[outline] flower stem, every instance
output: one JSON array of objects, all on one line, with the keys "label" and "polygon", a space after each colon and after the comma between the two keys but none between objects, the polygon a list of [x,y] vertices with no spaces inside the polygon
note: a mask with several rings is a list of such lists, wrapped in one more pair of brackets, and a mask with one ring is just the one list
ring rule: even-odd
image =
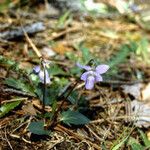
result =
[{"label": "flower stem", "polygon": [[[79,81],[79,80],[75,82],[73,86],[68,92],[68,93],[64,98],[58,108],[54,113],[51,121],[50,127],[51,127],[57,124],[57,121],[56,120],[59,112],[61,109],[63,105],[71,93],[77,85]],[[58,99],[62,98],[63,96],[66,92],[65,91],[62,95],[57,98]],[[55,122],[56,121],[56,124]]]},{"label": "flower stem", "polygon": [[[54,126],[58,123],[56,119],[57,119],[58,114],[62,107],[65,102],[69,96],[75,88],[80,81],[80,79],[78,79],[74,84],[72,87],[73,88],[69,88],[71,89],[69,90],[67,95],[65,96],[57,110],[55,111],[52,117],[51,122],[49,126],[49,127],[53,127]],[[58,99],[62,98],[68,89],[60,95],[57,99]],[[89,64],[93,62],[95,60],[91,59],[87,64]]]},{"label": "flower stem", "polygon": [[43,93],[43,100],[42,111],[44,115],[45,110],[45,106],[46,92],[46,69],[43,61],[44,61],[43,59],[41,63],[44,71],[44,80]]}]

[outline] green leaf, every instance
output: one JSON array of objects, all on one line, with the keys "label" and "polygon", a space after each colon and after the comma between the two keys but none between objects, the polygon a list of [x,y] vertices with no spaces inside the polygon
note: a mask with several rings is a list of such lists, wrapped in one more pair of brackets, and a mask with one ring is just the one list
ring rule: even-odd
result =
[{"label": "green leaf", "polygon": [[5,104],[0,107],[0,119],[2,117],[12,110],[16,107],[22,102],[20,101],[17,101],[8,103]]},{"label": "green leaf", "polygon": [[[45,105],[52,105],[55,100],[57,99],[58,95],[59,94],[61,89],[61,85],[60,84],[62,83],[58,82],[60,83],[54,82],[48,87],[47,87],[46,91],[45,100]],[[39,84],[36,88],[36,91],[35,91],[41,101],[43,101],[43,91],[44,85],[43,84]]]},{"label": "green leaf", "polygon": [[16,64],[16,62],[6,58],[2,56],[0,56],[0,64],[4,65],[9,67]]},{"label": "green leaf", "polygon": [[11,3],[11,0],[6,0],[0,3],[0,12],[3,12],[4,10],[9,8],[9,4]]},{"label": "green leaf", "polygon": [[138,143],[140,142],[136,139],[132,137],[129,137],[129,139],[127,143],[127,145],[130,145],[132,150],[143,150],[144,148],[145,147]]},{"label": "green leaf", "polygon": [[85,64],[89,62],[89,60],[93,59],[92,58],[91,54],[88,48],[81,46],[80,49],[82,51],[82,55],[83,61]]},{"label": "green leaf", "polygon": [[132,150],[144,150],[145,149],[144,146],[143,146],[138,143],[135,143],[131,144],[131,146]]},{"label": "green leaf", "polygon": [[71,92],[71,93],[67,99],[68,100],[72,103],[70,104],[76,105],[77,106],[77,110],[80,111],[80,112],[88,109],[88,103],[85,98],[84,96],[80,96],[78,92],[76,91],[75,91]]},{"label": "green leaf", "polygon": [[138,143],[140,142],[136,139],[132,137],[129,137],[127,144],[128,145],[132,145],[134,143]]},{"label": "green leaf", "polygon": [[60,121],[61,121],[66,124],[71,125],[69,124],[79,125],[83,125],[89,123],[90,120],[85,116],[79,112],[75,111],[68,110],[63,112],[62,112]]},{"label": "green leaf", "polygon": [[145,145],[145,146],[149,147],[150,145],[150,139],[149,141],[147,137],[142,130],[138,130]]},{"label": "green leaf", "polygon": [[65,54],[68,59],[74,62],[78,61],[79,58],[75,53],[71,52],[66,52]]},{"label": "green leaf", "polygon": [[52,106],[52,112],[54,115],[55,110],[56,112],[57,106],[57,102],[58,101],[54,100]]},{"label": "green leaf", "polygon": [[22,80],[20,79],[8,78],[3,82],[9,86],[13,87],[17,89],[21,89],[20,90],[29,94],[33,96],[35,96],[34,91],[34,89],[27,83],[26,83]]},{"label": "green leaf", "polygon": [[[70,104],[76,104],[78,100],[78,93],[74,91],[68,96],[68,100],[72,103]],[[67,93],[66,92],[66,94],[67,94]]]},{"label": "green leaf", "polygon": [[149,53],[149,43],[147,39],[145,38],[144,38],[139,42],[138,47],[136,51],[136,54],[140,56],[145,62],[150,63],[150,62],[149,58],[150,60]]},{"label": "green leaf", "polygon": [[49,69],[48,70],[50,74],[55,76],[56,75],[66,75],[67,73],[62,70],[58,65],[54,65]]},{"label": "green leaf", "polygon": [[130,41],[130,46],[131,52],[134,52],[135,53],[138,47],[138,44],[134,41]]},{"label": "green leaf", "polygon": [[44,129],[44,122],[43,121],[39,121],[37,122],[31,122],[28,128],[30,132],[34,133],[32,134],[43,135],[49,135],[50,133],[50,131]]},{"label": "green leaf", "polygon": [[70,18],[70,11],[68,11],[64,13],[59,19],[57,24],[57,28],[64,28],[65,25],[69,22]]},{"label": "green leaf", "polygon": [[124,62],[127,58],[127,56],[128,56],[130,51],[130,47],[127,45],[122,45],[120,49],[115,56],[114,56],[109,60],[108,65],[111,67],[113,67],[119,64]]},{"label": "green leaf", "polygon": [[128,138],[130,136],[126,136],[128,137],[125,137],[122,141],[112,148],[112,150],[116,150],[120,149],[120,148],[125,142]]},{"label": "green leaf", "polygon": [[70,69],[71,74],[80,75],[81,73],[81,69],[79,67],[75,66]]}]

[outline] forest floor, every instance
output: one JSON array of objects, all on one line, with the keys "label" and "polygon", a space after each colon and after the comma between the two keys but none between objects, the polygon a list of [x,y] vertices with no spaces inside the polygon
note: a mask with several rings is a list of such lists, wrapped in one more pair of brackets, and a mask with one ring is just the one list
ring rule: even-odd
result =
[{"label": "forest floor", "polygon": [[[0,14],[0,93],[1,106],[0,131],[0,150],[6,150],[10,149],[15,150],[26,150],[30,149],[37,150],[59,149],[57,150],[74,149],[87,150],[98,149],[96,150],[105,149],[134,149],[139,148],[148,149],[150,142],[149,118],[150,106],[150,97],[149,93],[150,87],[150,44],[149,46],[150,37],[149,32],[143,28],[134,20],[126,16],[109,17],[79,16],[67,13],[58,18],[50,17],[45,9],[45,5],[40,5],[35,7],[31,10],[27,7],[13,11],[7,10]],[[85,90],[83,81],[80,81],[75,89],[77,92],[77,97],[72,97],[75,99],[83,96],[86,103],[83,107],[86,109],[82,113],[91,120],[85,125],[67,125],[61,122],[50,128],[51,132],[49,136],[42,136],[31,133],[28,128],[31,121],[41,119],[42,111],[42,104],[39,99],[29,87],[33,83],[30,83],[30,75],[32,68],[40,63],[41,59],[38,57],[42,56],[45,59],[51,62],[49,70],[52,81],[62,88],[71,83],[74,83],[81,74],[80,70],[77,68],[76,63],[81,62],[84,66],[90,59],[94,59],[96,62],[108,64],[110,68],[107,73],[103,75],[104,79],[103,82],[96,84],[93,90]],[[71,100],[65,102],[61,109],[65,110],[69,108],[73,109],[77,106]],[[47,105],[44,112],[48,113],[52,111],[52,105]],[[52,97],[56,93],[54,85],[50,86]],[[48,130],[48,117],[43,118],[45,126]],[[37,33],[30,34],[28,28],[32,28]],[[57,103],[58,107],[64,99],[60,99]],[[137,114],[140,119],[135,119]],[[21,32],[23,27],[25,32]],[[34,25],[39,26],[35,29]],[[141,110],[138,106],[142,106]],[[13,34],[10,33],[18,31]]]}]

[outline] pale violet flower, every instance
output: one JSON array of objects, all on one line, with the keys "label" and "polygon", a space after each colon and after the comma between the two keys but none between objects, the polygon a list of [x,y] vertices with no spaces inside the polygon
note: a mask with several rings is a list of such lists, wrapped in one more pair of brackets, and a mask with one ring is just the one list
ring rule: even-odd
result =
[{"label": "pale violet flower", "polygon": [[94,84],[98,82],[103,81],[103,79],[101,75],[102,74],[104,74],[109,68],[109,66],[104,64],[98,65],[97,67],[93,67],[86,65],[82,65],[78,63],[77,62],[77,66],[81,68],[86,70],[87,71],[83,73],[80,78],[81,80],[85,81],[85,88],[89,90],[93,89],[94,88]]},{"label": "pale violet flower", "polygon": [[129,4],[129,7],[132,11],[136,13],[140,11],[140,10],[139,6],[135,4],[131,4],[130,6]]},{"label": "pale violet flower", "polygon": [[36,74],[38,74],[39,73],[41,69],[40,66],[35,66],[33,69],[33,73]]},{"label": "pale violet flower", "polygon": [[[44,84],[44,70],[42,70],[40,66],[35,66],[33,69],[33,73],[37,75],[38,75],[39,78],[42,83]],[[51,81],[50,80],[49,74],[47,70],[45,70],[46,80],[46,84],[50,84]]]}]

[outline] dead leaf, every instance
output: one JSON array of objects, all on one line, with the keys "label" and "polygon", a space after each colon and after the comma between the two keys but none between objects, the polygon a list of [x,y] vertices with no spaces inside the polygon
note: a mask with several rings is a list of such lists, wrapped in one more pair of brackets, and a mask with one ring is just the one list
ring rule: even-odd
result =
[{"label": "dead leaf", "polygon": [[22,111],[23,110],[25,114],[32,115],[36,115],[36,111],[35,108],[34,108],[32,103],[28,103],[22,107]]},{"label": "dead leaf", "polygon": [[34,105],[36,109],[42,110],[42,106],[39,100],[37,99],[33,99],[32,101],[33,107]]},{"label": "dead leaf", "polygon": [[142,90],[142,100],[145,101],[147,100],[150,101],[150,83],[148,83],[146,87]]},{"label": "dead leaf", "polygon": [[149,141],[150,139],[150,129],[147,133],[147,137]]},{"label": "dead leaf", "polygon": [[59,43],[57,44],[52,48],[56,51],[54,52],[56,52],[62,55],[67,52],[72,50],[70,49],[72,48],[69,48],[66,44],[60,43]]},{"label": "dead leaf", "polygon": [[31,63],[25,61],[21,61],[23,62],[20,62],[19,67],[20,69],[31,68],[32,68],[32,67]]},{"label": "dead leaf", "polygon": [[136,99],[141,99],[141,88],[144,86],[140,83],[136,83],[138,84],[128,85],[123,85],[121,86],[123,90],[124,93],[126,94],[130,94],[131,95]]},{"label": "dead leaf", "polygon": [[133,121],[134,125],[138,127],[144,127],[146,128],[150,126],[150,101],[143,101],[145,102],[141,101],[136,100],[129,102],[126,107],[126,111],[128,119],[126,120],[130,122]]}]

